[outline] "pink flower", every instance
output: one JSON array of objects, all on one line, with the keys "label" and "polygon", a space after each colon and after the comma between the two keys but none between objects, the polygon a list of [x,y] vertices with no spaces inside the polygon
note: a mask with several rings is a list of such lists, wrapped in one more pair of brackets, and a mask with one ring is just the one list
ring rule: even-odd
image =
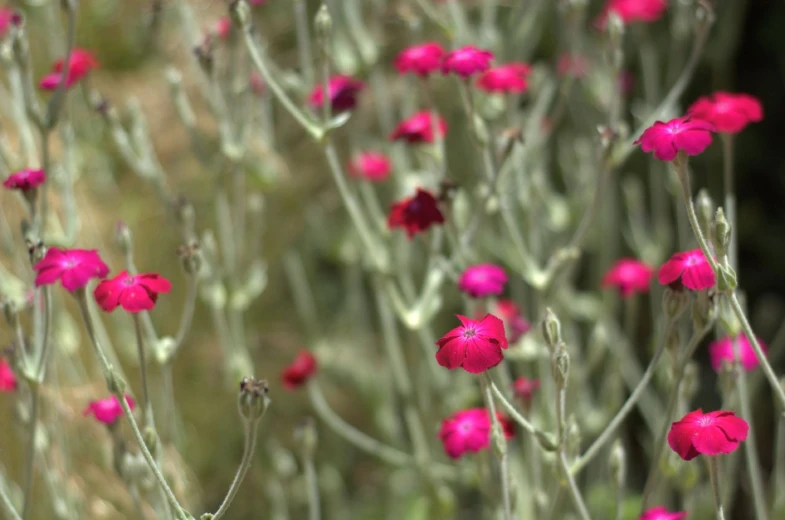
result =
[{"label": "pink flower", "polygon": [[639,260],[632,258],[622,258],[615,263],[605,274],[601,283],[602,287],[612,286],[617,287],[623,297],[628,297],[638,293],[647,293],[654,271],[653,267]]},{"label": "pink flower", "polygon": [[560,76],[571,76],[577,79],[583,78],[589,72],[590,66],[586,57],[579,54],[574,55],[564,52],[566,53],[561,54],[557,63],[557,71]]},{"label": "pink flower", "polygon": [[380,182],[385,180],[389,177],[392,167],[390,160],[385,154],[379,152],[369,151],[365,151],[357,154],[351,161],[349,165],[349,171],[351,175],[365,179],[374,182]]},{"label": "pink flower", "polygon": [[307,382],[317,371],[317,363],[315,357],[309,352],[305,350],[301,350],[290,365],[285,368],[282,373],[282,382],[284,387],[290,390],[298,388]]},{"label": "pink flower", "polygon": [[479,265],[470,266],[465,269],[458,280],[458,286],[460,290],[475,298],[501,294],[508,280],[507,274],[502,267],[492,264],[477,264]]},{"label": "pink flower", "polygon": [[484,72],[477,80],[477,87],[488,92],[503,93],[523,93],[528,89],[527,77],[531,70],[530,65],[523,63],[512,63],[491,68]]},{"label": "pink flower", "polygon": [[17,389],[18,383],[15,375],[6,359],[0,357],[0,392],[12,392]]},{"label": "pink flower", "polygon": [[697,291],[713,287],[716,281],[714,271],[700,248],[688,251],[676,253],[658,269],[658,280],[661,285],[680,284],[689,289]]},{"label": "pink flower", "polygon": [[734,134],[742,131],[750,122],[760,122],[763,118],[763,110],[760,101],[751,95],[741,93],[715,92],[709,96],[700,98],[690,106],[687,112],[689,116],[709,122],[715,127],[717,132]]},{"label": "pink flower", "polygon": [[[719,372],[724,362],[732,363],[735,359],[733,345],[733,341],[736,341],[742,367],[747,371],[755,370],[759,366],[759,361],[755,353],[749,340],[746,335],[739,335],[735,339],[728,336],[714,341],[709,344],[709,352],[712,366],[715,372]],[[758,338],[759,345],[765,354],[767,349],[766,345]]]},{"label": "pink flower", "polygon": [[50,285],[60,280],[63,287],[70,292],[83,288],[93,278],[104,278],[109,272],[109,268],[101,259],[96,250],[89,250],[75,249],[67,250],[50,247],[43,259],[33,266],[33,270],[37,271],[35,286]]},{"label": "pink flower", "polygon": [[659,121],[655,122],[653,126],[646,129],[641,136],[634,144],[640,144],[643,151],[648,152],[653,151],[656,158],[665,161],[670,161],[674,159],[679,151],[683,151],[688,155],[697,155],[703,152],[712,142],[712,134],[715,130],[714,125],[705,121],[688,117],[677,118],[665,123]]},{"label": "pink flower", "polygon": [[266,90],[266,85],[261,75],[255,72],[251,72],[249,79],[249,83],[251,90],[255,95],[260,96],[264,94]]},{"label": "pink flower", "polygon": [[[334,75],[328,81],[328,95],[332,111],[337,113],[352,109],[356,106],[358,93],[365,88],[365,83],[357,79],[344,75]],[[321,84],[314,87],[309,97],[308,103],[312,108],[317,109],[322,107],[324,103],[324,98],[323,87]]]},{"label": "pink flower", "polygon": [[40,85],[41,89],[52,91],[57,89],[61,79],[64,69],[66,74],[65,87],[69,88],[85,77],[88,73],[99,66],[99,63],[92,53],[83,49],[75,48],[72,52],[68,66],[65,66],[63,59],[55,61],[53,68],[53,72],[47,75],[41,80]]},{"label": "pink flower", "polygon": [[738,446],[747,437],[749,426],[745,420],[736,416],[733,411],[717,411],[704,414],[701,409],[686,414],[680,421],[672,423],[667,439],[670,446],[681,458],[688,461],[700,454],[711,456],[733,452]]},{"label": "pink flower", "polygon": [[165,278],[156,273],[150,273],[130,275],[127,271],[123,271],[112,279],[100,281],[94,292],[95,298],[100,307],[107,312],[111,312],[120,305],[125,310],[132,313],[153,309],[157,300],[158,294],[167,293],[171,290],[171,283]]},{"label": "pink flower", "polygon": [[531,329],[531,325],[522,315],[522,311],[516,303],[508,299],[503,299],[496,302],[493,313],[503,320],[509,343],[514,343],[518,341],[520,337]]},{"label": "pink flower", "polygon": [[662,16],[668,5],[667,0],[608,0],[601,13],[595,21],[595,25],[601,29],[605,28],[609,14],[612,11],[621,19],[624,24],[628,24],[636,22],[643,22],[650,23],[656,21]]},{"label": "pink flower", "polygon": [[[447,133],[447,125],[445,120],[433,112],[427,111],[421,111],[411,116],[407,119],[399,123],[389,137],[390,140],[404,140],[411,144],[424,142],[433,143],[435,139],[434,129],[442,137]],[[434,125],[433,119],[436,120]]]},{"label": "pink flower", "polygon": [[513,391],[514,395],[523,401],[528,403],[532,400],[534,392],[540,388],[540,381],[535,379],[528,379],[525,377],[521,376],[513,382]]},{"label": "pink flower", "polygon": [[17,189],[25,192],[38,187],[46,181],[46,175],[43,169],[25,169],[12,174],[3,182],[3,186],[9,189]]},{"label": "pink flower", "polygon": [[424,77],[434,72],[440,68],[445,52],[443,48],[438,43],[432,42],[428,42],[423,44],[409,47],[400,52],[397,56],[394,63],[401,76],[407,73],[415,73]]},{"label": "pink flower", "polygon": [[214,33],[221,39],[226,40],[229,36],[231,32],[232,28],[232,22],[228,15],[220,18],[215,22],[214,29]]},{"label": "pink flower", "polygon": [[437,362],[442,366],[451,370],[460,367],[471,373],[481,373],[499,364],[503,358],[502,350],[507,349],[508,345],[502,320],[492,314],[488,314],[479,321],[472,320],[462,315],[457,315],[462,325],[450,331],[435,343],[439,346],[436,356]]},{"label": "pink flower", "polygon": [[658,507],[651,508],[642,513],[638,520],[682,520],[686,518],[688,512],[669,512],[664,506],[656,506]]},{"label": "pink flower", "polygon": [[[91,414],[100,422],[108,425],[112,424],[123,415],[123,410],[121,404],[116,396],[113,395],[107,398],[95,401],[91,401],[83,413],[84,417]],[[124,397],[130,409],[135,409],[135,403],[132,397],[126,394]]]},{"label": "pink flower", "polygon": [[416,234],[425,231],[435,224],[440,224],[444,223],[444,217],[439,208],[437,199],[428,191],[418,188],[415,196],[404,199],[393,204],[388,217],[388,227],[392,229],[401,227],[405,229],[409,240]]},{"label": "pink flower", "polygon": [[466,46],[450,52],[445,56],[442,65],[442,73],[445,74],[452,72],[466,79],[475,74],[484,72],[489,69],[491,61],[495,59],[494,54],[489,51],[477,48],[473,46]]},{"label": "pink flower", "polygon": [[[448,418],[443,420],[438,436],[442,441],[446,454],[453,459],[458,459],[465,453],[469,452],[476,453],[488,447],[490,443],[490,436],[492,425],[488,411],[484,408],[474,408],[457,412]],[[514,437],[514,423],[497,411],[497,416],[502,426],[506,438]]]},{"label": "pink flower", "polygon": [[0,7],[0,38],[4,38],[11,25],[20,23],[21,17],[14,10],[7,7]]}]

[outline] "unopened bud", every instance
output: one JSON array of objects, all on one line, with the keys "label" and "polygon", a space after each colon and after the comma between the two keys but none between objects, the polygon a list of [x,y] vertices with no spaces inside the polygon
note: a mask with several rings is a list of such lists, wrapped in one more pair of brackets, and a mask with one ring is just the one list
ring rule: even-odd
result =
[{"label": "unopened bud", "polygon": [[623,488],[626,478],[626,452],[622,443],[618,439],[613,443],[609,457],[609,468],[614,483],[617,488]]},{"label": "unopened bud", "polygon": [[132,250],[132,235],[130,230],[126,224],[119,220],[115,228],[115,240],[118,246],[124,254],[130,254]]},{"label": "unopened bud", "polygon": [[301,445],[303,452],[303,456],[310,459],[315,452],[318,440],[318,436],[313,418],[307,417],[295,431],[295,437]]},{"label": "unopened bud", "polygon": [[698,193],[695,201],[696,205],[696,211],[700,227],[706,236],[711,236],[712,232],[712,223],[714,215],[714,204],[706,189],[701,189]]},{"label": "unopened bud", "polygon": [[737,278],[735,270],[729,265],[725,265],[719,264],[716,275],[717,281],[716,280],[717,292],[724,293],[735,290],[737,286]]},{"label": "unopened bud", "polygon": [[244,377],[240,384],[240,390],[238,394],[238,409],[241,417],[249,421],[255,421],[262,417],[270,403],[270,399],[267,396],[269,389],[267,381],[263,379],[258,379],[251,377]]},{"label": "unopened bud", "polygon": [[203,260],[200,246],[198,242],[194,241],[189,244],[180,246],[177,250],[183,269],[188,275],[196,275],[200,270]]},{"label": "unopened bud", "polygon": [[569,376],[570,362],[570,357],[566,349],[562,346],[552,354],[551,361],[551,365],[552,375],[556,384],[557,388],[562,389],[566,388]]},{"label": "unopened bud", "polygon": [[675,320],[685,309],[689,301],[689,295],[687,292],[674,290],[670,288],[664,288],[662,303],[664,312],[671,320]]},{"label": "unopened bud", "polygon": [[[620,50],[622,45],[625,28],[623,20],[615,11],[611,10],[608,16],[606,24],[606,29],[608,33],[611,45],[614,50]],[[621,64],[614,60],[611,64],[615,69],[619,68]]]},{"label": "unopened bud", "polygon": [[250,22],[250,9],[247,2],[243,0],[233,0],[229,7],[230,15],[234,24],[241,29],[245,29]]},{"label": "unopened bud", "polygon": [[694,361],[689,361],[684,368],[684,374],[681,389],[681,394],[688,403],[695,395],[699,387],[700,381],[698,366]]},{"label": "unopened bud", "polygon": [[558,445],[552,435],[546,432],[539,430],[535,430],[535,436],[538,442],[542,449],[548,452],[554,452],[558,450]]},{"label": "unopened bud", "polygon": [[716,299],[706,290],[697,292],[691,308],[691,315],[695,332],[701,331],[712,323],[713,323],[717,315],[717,306]]},{"label": "unopened bud", "polygon": [[674,326],[670,328],[665,339],[665,345],[668,352],[672,355],[674,359],[678,359],[680,347],[680,334],[678,328]]},{"label": "unopened bud", "polygon": [[123,399],[127,385],[126,383],[111,364],[105,374],[106,383],[110,393],[118,397],[118,399]]},{"label": "unopened bud", "polygon": [[317,40],[324,53],[328,55],[328,50],[332,39],[333,21],[326,3],[322,3],[314,19],[314,26]]},{"label": "unopened bud", "polygon": [[158,437],[156,432],[154,428],[148,426],[144,428],[143,434],[143,438],[144,442],[154,459],[157,455],[158,449]]},{"label": "unopened bud", "polygon": [[547,307],[545,317],[542,324],[542,330],[547,346],[552,350],[561,343],[561,327],[559,319],[551,309]]},{"label": "unopened bud", "polygon": [[730,224],[726,218],[722,207],[717,209],[714,219],[714,232],[712,236],[716,252],[718,257],[722,258],[727,254],[731,239],[731,234],[732,230]]}]

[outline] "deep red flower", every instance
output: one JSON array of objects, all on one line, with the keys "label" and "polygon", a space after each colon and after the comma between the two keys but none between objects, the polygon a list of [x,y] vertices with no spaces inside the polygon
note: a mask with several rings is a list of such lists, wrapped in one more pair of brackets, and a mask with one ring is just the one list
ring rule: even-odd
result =
[{"label": "deep red flower", "polygon": [[[759,361],[749,340],[746,335],[740,335],[735,338],[728,336],[715,340],[709,344],[709,351],[712,368],[717,372],[719,372],[724,362],[732,363],[735,359],[733,345],[733,341],[736,341],[739,353],[741,365],[745,371],[754,371],[759,365]],[[761,350],[765,353],[767,349],[766,345],[757,337]]]},{"label": "deep red flower", "polygon": [[642,261],[632,258],[622,258],[615,263],[605,274],[601,283],[602,287],[607,287],[612,286],[617,288],[623,297],[628,297],[638,293],[647,293],[653,276],[654,268]]},{"label": "deep red flower", "polygon": [[10,175],[3,183],[3,186],[9,189],[17,189],[23,191],[29,191],[43,184],[46,180],[46,175],[43,169],[24,169]]},{"label": "deep red flower", "polygon": [[[113,395],[103,399],[90,402],[83,414],[85,416],[93,414],[99,422],[109,425],[113,423],[124,414],[121,404],[116,396]],[[126,394],[124,397],[130,409],[135,409],[135,403],[132,397]]]},{"label": "deep red flower", "polygon": [[167,293],[172,289],[170,281],[156,273],[149,273],[130,275],[127,271],[123,271],[113,278],[101,281],[97,286],[94,292],[95,299],[101,308],[107,312],[111,312],[119,306],[129,312],[134,313],[153,309],[157,300],[158,294]]},{"label": "deep red flower", "polygon": [[684,520],[687,516],[687,512],[669,512],[664,506],[656,506],[658,507],[651,508],[642,513],[638,520]]},{"label": "deep red flower", "polygon": [[490,68],[481,75],[476,82],[479,88],[488,92],[499,93],[523,93],[528,89],[527,77],[531,70],[531,66],[524,63],[511,63]]},{"label": "deep red flower", "polygon": [[595,20],[595,26],[601,29],[605,28],[609,14],[612,11],[621,19],[624,24],[629,24],[637,22],[643,22],[650,23],[656,21],[661,18],[668,6],[667,0],[608,0],[600,15]]},{"label": "deep red flower", "polygon": [[18,386],[17,379],[7,360],[3,358],[0,358],[0,392],[12,392],[16,390]]},{"label": "deep red flower", "polygon": [[374,182],[380,182],[387,179],[391,173],[392,167],[390,159],[383,153],[371,151],[363,151],[354,156],[349,165],[349,171],[351,175],[365,179]]},{"label": "deep red flower", "polygon": [[[334,75],[328,79],[328,94],[331,110],[335,113],[353,109],[356,106],[358,93],[365,88],[365,83],[357,79],[344,75]],[[320,84],[314,87],[309,97],[308,102],[311,107],[315,109],[321,108],[324,103],[324,97],[323,86]]]},{"label": "deep red flower", "polygon": [[466,79],[475,74],[484,72],[490,68],[490,62],[494,60],[495,56],[491,51],[485,50],[472,46],[467,46],[451,51],[445,56],[442,65],[442,74],[454,73]]},{"label": "deep red flower", "polygon": [[435,139],[434,129],[442,137],[447,133],[447,125],[444,119],[434,112],[426,111],[421,111],[411,116],[398,124],[389,137],[390,140],[404,140],[410,143],[423,143],[421,142],[433,143]]},{"label": "deep red flower", "polygon": [[503,268],[494,264],[478,264],[466,268],[458,279],[458,288],[463,292],[474,298],[485,297],[491,295],[500,295],[503,291],[508,279],[507,275]]},{"label": "deep red flower", "polygon": [[479,321],[472,320],[462,315],[456,315],[463,325],[451,330],[435,343],[439,346],[436,356],[437,362],[442,366],[451,370],[460,367],[471,373],[481,373],[499,364],[503,358],[502,350],[507,349],[508,345],[502,320],[492,314],[488,314]]},{"label": "deep red flower", "polygon": [[658,269],[658,280],[661,285],[668,285],[679,282],[686,288],[697,291],[713,287],[716,281],[715,275],[709,263],[701,249],[696,249],[688,251],[676,253]]},{"label": "deep red flower", "polygon": [[515,343],[527,332],[531,329],[531,325],[523,316],[520,308],[514,301],[507,299],[503,299],[496,302],[493,309],[493,314],[501,318],[504,323],[509,343]]},{"label": "deep red flower", "polygon": [[408,73],[415,73],[421,76],[426,76],[438,70],[441,66],[445,53],[441,45],[435,42],[426,42],[426,43],[409,47],[400,52],[397,56],[394,63],[398,71],[402,75]]},{"label": "deep red flower", "polygon": [[40,85],[42,89],[51,91],[56,90],[60,82],[65,69],[66,76],[65,87],[69,88],[78,82],[83,78],[91,71],[99,66],[99,63],[92,53],[83,49],[75,48],[72,52],[67,68],[63,59],[58,60],[54,63],[53,72],[47,75],[41,80]]},{"label": "deep red flower", "polygon": [[687,112],[692,117],[706,121],[715,126],[717,132],[736,134],[741,131],[751,122],[760,122],[763,118],[763,110],[761,102],[753,96],[741,93],[715,92],[709,96],[700,98],[690,106]]},{"label": "deep red flower", "polygon": [[[490,443],[490,436],[492,425],[488,411],[484,408],[474,408],[457,412],[443,421],[438,436],[442,441],[445,453],[453,459],[458,459],[464,454],[468,452],[476,453],[488,447]],[[497,411],[497,416],[507,439],[514,437],[514,423]]]},{"label": "deep red flower", "polygon": [[33,266],[33,270],[37,271],[35,286],[50,285],[60,280],[64,288],[71,292],[84,287],[93,278],[104,278],[109,272],[109,268],[101,259],[96,250],[73,249],[69,250],[50,247],[43,259]]},{"label": "deep red flower", "polygon": [[667,439],[671,448],[684,460],[691,460],[700,454],[711,456],[733,452],[747,437],[749,426],[745,420],[736,416],[733,411],[717,411],[704,414],[701,409],[686,414],[680,421],[672,423]]},{"label": "deep red flower", "polygon": [[513,382],[513,392],[516,397],[527,403],[533,399],[534,392],[540,388],[540,381],[536,379],[531,379],[521,376]]},{"label": "deep red flower", "polygon": [[716,130],[713,124],[703,120],[687,116],[680,118],[676,118],[665,123],[658,121],[644,131],[640,138],[633,143],[641,145],[641,149],[645,152],[653,151],[656,158],[665,161],[670,161],[674,159],[679,151],[683,151],[688,155],[697,155],[703,152],[712,142],[712,133]]},{"label": "deep red flower", "polygon": [[391,207],[388,217],[388,226],[390,229],[401,228],[405,229],[409,240],[416,234],[425,231],[435,224],[440,224],[444,223],[444,217],[439,208],[437,199],[428,191],[418,188],[416,194],[412,197],[406,198],[395,203]]},{"label": "deep red flower", "polygon": [[301,350],[297,355],[290,365],[284,368],[282,375],[282,380],[283,386],[287,389],[295,389],[306,383],[317,371],[317,362],[314,356],[309,352],[305,350]]},{"label": "deep red flower", "polygon": [[589,60],[584,56],[579,54],[573,55],[566,52],[561,54],[557,63],[557,73],[561,76],[571,76],[577,79],[583,78],[588,74],[590,67]]}]

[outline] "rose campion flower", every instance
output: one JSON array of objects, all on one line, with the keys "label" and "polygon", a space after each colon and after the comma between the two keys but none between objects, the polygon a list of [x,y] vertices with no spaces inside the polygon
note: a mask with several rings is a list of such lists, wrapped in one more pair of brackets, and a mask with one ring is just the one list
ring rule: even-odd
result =
[{"label": "rose campion flower", "polygon": [[416,234],[428,230],[432,225],[444,223],[444,217],[439,208],[437,199],[428,191],[418,188],[416,194],[412,197],[406,198],[393,204],[388,217],[388,226],[391,230],[397,228],[401,228],[405,229],[409,240]]},{"label": "rose campion flower", "polygon": [[673,423],[667,437],[668,445],[683,459],[689,461],[701,454],[709,456],[732,453],[747,437],[749,426],[745,420],[736,416],[732,411],[717,411],[704,414],[701,409],[686,414],[681,420]]},{"label": "rose campion flower", "polygon": [[507,334],[508,342],[513,343],[517,342],[523,335],[531,329],[531,324],[523,317],[521,309],[514,301],[507,299],[503,299],[496,302],[493,309],[493,314],[499,317],[503,320]]},{"label": "rose campion flower", "polygon": [[372,182],[380,182],[386,180],[390,175],[392,168],[390,159],[383,153],[371,151],[364,151],[355,155],[349,164],[349,173],[353,176],[365,179]]},{"label": "rose campion flower", "polygon": [[290,390],[295,389],[305,384],[317,371],[317,362],[314,356],[309,352],[305,350],[301,350],[297,355],[290,365],[284,368],[282,375],[282,383],[285,388]]},{"label": "rose campion flower", "polygon": [[474,298],[485,297],[491,295],[500,295],[503,291],[508,279],[507,275],[503,268],[494,264],[478,264],[466,268],[461,275],[458,281],[458,288],[463,292]]},{"label": "rose campion flower", "polygon": [[99,256],[97,250],[70,249],[61,249],[51,246],[43,258],[32,267],[36,271],[35,286],[51,285],[59,280],[64,288],[70,292],[83,288],[93,278],[103,278],[108,275],[109,269]]},{"label": "rose campion flower", "polygon": [[444,119],[437,114],[429,111],[421,111],[411,116],[398,124],[389,137],[390,140],[403,140],[411,144],[422,143],[433,143],[436,136],[434,130],[441,138],[447,133],[447,125]]},{"label": "rose campion flower", "polygon": [[[107,398],[90,402],[83,414],[84,416],[93,415],[100,422],[109,425],[114,424],[123,414],[123,410],[121,404],[116,396],[113,395]],[[135,408],[135,402],[132,397],[126,394],[124,397],[131,411]]]},{"label": "rose campion flower", "polygon": [[45,76],[40,83],[40,87],[45,90],[53,91],[57,89],[63,74],[66,74],[65,87],[70,88],[86,76],[94,69],[98,68],[99,63],[92,53],[83,49],[75,48],[72,52],[68,65],[66,66],[63,59],[58,60],[54,63],[53,72]]},{"label": "rose campion flower", "polygon": [[574,55],[564,52],[566,53],[561,54],[557,63],[557,73],[561,76],[571,76],[577,79],[583,78],[588,74],[590,67],[588,59],[586,57],[579,54]]},{"label": "rose campion flower", "polygon": [[477,80],[477,86],[481,89],[491,93],[501,93],[516,94],[525,92],[528,88],[527,77],[531,71],[531,67],[527,64],[523,63],[511,63],[491,68],[484,72]]},{"label": "rose campion flower", "polygon": [[614,12],[621,20],[625,25],[637,22],[642,22],[649,23],[654,22],[661,18],[668,6],[667,0],[608,0],[601,13],[595,21],[595,25],[601,29],[605,28],[610,12]]},{"label": "rose campion flower", "polygon": [[689,116],[709,122],[715,127],[717,132],[732,134],[740,132],[751,122],[760,122],[763,118],[763,111],[761,102],[753,96],[741,93],[715,92],[709,96],[700,98],[691,105],[687,111]]},{"label": "rose campion flower", "polygon": [[227,15],[218,19],[215,23],[213,30],[214,34],[223,40],[226,40],[229,36],[232,30],[232,21]]},{"label": "rose campion flower", "polygon": [[534,392],[540,388],[540,381],[536,379],[531,379],[521,376],[513,382],[512,386],[514,395],[526,403],[530,403],[533,398]]},{"label": "rose campion flower", "polygon": [[441,45],[435,42],[427,42],[422,44],[408,47],[399,53],[395,59],[394,64],[400,74],[414,73],[424,77],[440,69],[445,53]]},{"label": "rose campion flower", "polygon": [[508,345],[502,320],[492,314],[488,314],[480,320],[476,321],[461,315],[456,315],[461,322],[461,326],[455,328],[447,333],[435,343],[439,346],[436,356],[437,362],[442,366],[451,370],[461,367],[469,373],[481,373],[499,364],[503,359],[502,349],[507,349]]},{"label": "rose campion flower", "polygon": [[3,358],[0,358],[0,392],[12,392],[16,390],[18,385],[17,379],[7,360]]},{"label": "rose campion flower", "polygon": [[24,169],[12,174],[3,182],[3,186],[9,189],[15,189],[26,192],[38,187],[46,181],[46,175],[43,169]]},{"label": "rose campion flower", "polygon": [[[735,359],[733,345],[733,341],[736,341],[739,353],[741,365],[745,371],[753,371],[758,367],[759,361],[755,353],[749,340],[746,335],[739,335],[735,339],[728,336],[715,340],[709,344],[709,352],[712,368],[717,372],[719,372],[724,362],[732,363]],[[758,338],[758,342],[765,354],[767,350],[766,345]]]},{"label": "rose campion flower", "polygon": [[13,9],[6,7],[0,7],[0,38],[4,38],[13,23],[18,23],[19,15],[15,13]]},{"label": "rose campion flower", "polygon": [[716,281],[715,275],[701,248],[688,251],[676,253],[658,269],[658,280],[661,285],[681,284],[688,289],[696,291],[712,288]]},{"label": "rose campion flower", "polygon": [[119,306],[128,312],[134,313],[153,309],[157,300],[158,294],[167,293],[172,289],[170,281],[156,273],[149,273],[130,275],[127,271],[123,271],[113,278],[101,281],[97,286],[94,292],[95,299],[100,307],[107,312],[111,312]]},{"label": "rose campion flower", "polygon": [[669,512],[664,506],[658,506],[649,509],[642,513],[638,520],[684,520],[687,516],[687,512]]},{"label": "rose campion flower", "polygon": [[442,74],[454,73],[466,79],[476,74],[484,72],[490,68],[490,62],[496,58],[492,52],[472,46],[467,46],[448,52],[442,63]]},{"label": "rose campion flower", "polygon": [[653,276],[654,268],[639,260],[632,258],[622,258],[615,263],[605,274],[601,283],[601,287],[617,287],[622,297],[629,297],[637,293],[647,293]]},{"label": "rose campion flower", "polygon": [[670,161],[674,159],[679,151],[683,151],[688,155],[694,156],[703,152],[712,143],[712,133],[716,130],[713,124],[703,120],[688,116],[670,120],[666,123],[658,121],[644,131],[640,138],[633,143],[641,145],[641,149],[645,152],[654,152],[655,157],[664,161]]},{"label": "rose campion flower", "polygon": [[[338,74],[329,78],[328,83],[328,94],[331,110],[335,113],[341,112],[353,109],[356,106],[358,93],[365,88],[365,83],[349,76]],[[315,109],[319,109],[323,107],[324,101],[323,85],[320,84],[315,86],[309,96],[308,101],[309,105]]]},{"label": "rose campion flower", "polygon": [[[443,420],[438,436],[441,440],[446,454],[453,459],[458,459],[466,453],[476,453],[490,446],[490,437],[492,425],[488,411],[484,408],[474,408],[457,412],[448,418]],[[497,417],[501,424],[505,437],[509,439],[514,436],[514,423],[497,411]]]}]

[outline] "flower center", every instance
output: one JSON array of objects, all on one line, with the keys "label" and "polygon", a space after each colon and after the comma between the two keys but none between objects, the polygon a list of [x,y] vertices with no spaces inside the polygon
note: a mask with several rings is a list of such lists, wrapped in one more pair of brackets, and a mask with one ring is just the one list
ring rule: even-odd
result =
[{"label": "flower center", "polygon": [[132,277],[128,277],[123,280],[123,284],[127,286],[135,285],[134,284],[134,278]]},{"label": "flower center", "polygon": [[708,416],[703,416],[705,417],[701,417],[698,421],[698,425],[702,427],[705,427],[710,426],[713,424],[712,417]]},{"label": "flower center", "polygon": [[476,335],[476,331],[474,328],[470,327],[464,329],[463,336],[465,338],[471,338],[475,336]]}]

